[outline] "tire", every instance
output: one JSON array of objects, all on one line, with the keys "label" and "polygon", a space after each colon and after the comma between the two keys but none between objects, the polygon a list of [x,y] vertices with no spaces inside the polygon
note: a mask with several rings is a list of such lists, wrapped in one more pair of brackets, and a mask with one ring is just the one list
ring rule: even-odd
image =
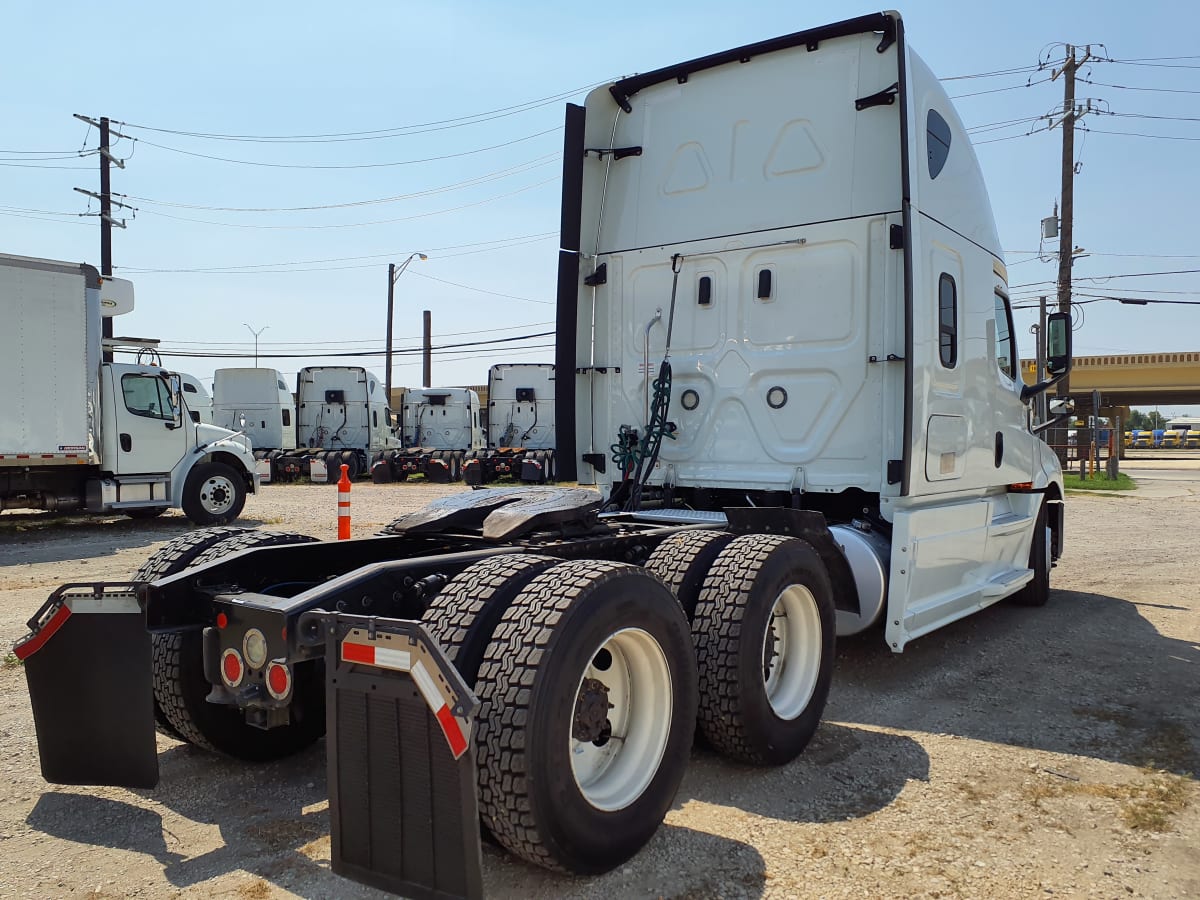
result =
[{"label": "tire", "polygon": [[469,686],[474,686],[480,666],[498,623],[516,596],[539,574],[561,560],[551,557],[528,554],[504,554],[471,565],[452,580],[433,598],[422,619],[429,633],[447,654]]},{"label": "tire", "polygon": [[[150,556],[132,576],[134,581],[152,581],[171,575],[188,568],[197,557],[211,546],[247,530],[243,528],[227,526],[195,530],[170,542]],[[168,720],[159,705],[156,696],[154,704],[155,721],[159,731],[170,737],[181,740],[182,736]]]},{"label": "tire", "polygon": [[[581,874],[603,873],[639,851],[658,829],[678,790],[690,752],[696,704],[696,667],[686,620],[673,596],[658,579],[640,567],[605,561],[570,561],[549,567],[520,592],[506,611],[485,654],[475,688],[482,702],[476,729],[480,810],[486,826],[502,845],[520,858],[546,867]],[[614,729],[623,740],[608,739]]]},{"label": "tire", "polygon": [[[319,739],[325,731],[324,692],[324,668],[321,660],[295,666],[291,724],[266,730],[249,725],[237,707],[208,703],[206,699],[211,689],[203,670],[202,631],[193,629],[152,634],[153,692],[156,706],[176,737],[200,747],[247,761],[264,761],[293,754]],[[302,534],[260,531],[245,531],[224,537],[210,544],[180,569],[201,565],[229,554],[256,547],[313,542],[314,538]]]},{"label": "tire", "polygon": [[555,450],[551,449],[546,451],[546,472],[547,470],[546,482],[557,482],[557,469],[556,454]]},{"label": "tire", "polygon": [[167,507],[143,507],[124,510],[124,514],[128,517],[135,520],[148,520],[156,518],[166,512]]},{"label": "tire", "polygon": [[696,606],[705,578],[718,555],[735,537],[730,533],[712,530],[697,530],[683,532],[672,536],[659,545],[647,560],[645,567],[664,581],[676,597],[690,622],[694,617]]},{"label": "tire", "polygon": [[1051,562],[1049,549],[1052,538],[1045,501],[1040,506],[1036,520],[1029,558],[1029,566],[1034,572],[1033,579],[1008,599],[1016,605],[1031,607],[1045,606],[1048,601]]},{"label": "tire", "polygon": [[208,462],[194,467],[186,479],[183,492],[182,508],[189,520],[198,525],[205,526],[226,524],[237,519],[245,505],[246,497],[246,484],[241,474],[228,465],[217,462]]},{"label": "tire", "polygon": [[730,542],[715,560],[701,590],[692,624],[699,671],[699,723],[705,739],[718,751],[738,761],[762,765],[777,765],[790,761],[804,749],[818,726],[828,695],[833,670],[835,638],[835,613],[831,581],[816,551],[807,542],[786,536],[742,535]]}]

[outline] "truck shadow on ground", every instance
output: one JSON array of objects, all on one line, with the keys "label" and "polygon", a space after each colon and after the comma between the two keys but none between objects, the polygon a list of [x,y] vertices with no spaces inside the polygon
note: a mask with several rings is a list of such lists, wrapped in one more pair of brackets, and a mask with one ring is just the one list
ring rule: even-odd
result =
[{"label": "truck shadow on ground", "polygon": [[[18,514],[7,513],[0,517],[0,565],[65,562],[109,556],[121,551],[148,546],[180,537],[198,528],[183,516],[169,516],[158,519],[138,521],[124,517],[96,516],[62,517],[44,513]],[[241,517],[235,524],[251,529],[268,523],[264,520]]]},{"label": "truck shadow on ground", "polygon": [[[1138,603],[1101,594],[1053,590],[1048,605],[1040,610],[1000,604],[913,642],[900,656],[889,652],[877,631],[841,642],[826,719],[956,736],[1169,771],[1181,775],[1200,774],[1200,709],[1195,702],[1200,671],[1200,646],[1164,636],[1139,613]],[[1148,604],[1170,611],[1170,605]]]}]

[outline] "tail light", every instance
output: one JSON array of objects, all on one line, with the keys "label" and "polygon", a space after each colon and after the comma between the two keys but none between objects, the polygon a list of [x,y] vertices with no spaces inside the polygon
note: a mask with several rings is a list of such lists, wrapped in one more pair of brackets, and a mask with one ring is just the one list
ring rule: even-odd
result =
[{"label": "tail light", "polygon": [[276,700],[284,700],[290,693],[292,686],[292,677],[289,667],[285,664],[278,661],[273,661],[266,666],[265,681],[268,693]]},{"label": "tail light", "polygon": [[221,658],[221,668],[222,678],[229,687],[238,687],[243,681],[245,674],[245,667],[240,654],[233,647],[224,651]]}]

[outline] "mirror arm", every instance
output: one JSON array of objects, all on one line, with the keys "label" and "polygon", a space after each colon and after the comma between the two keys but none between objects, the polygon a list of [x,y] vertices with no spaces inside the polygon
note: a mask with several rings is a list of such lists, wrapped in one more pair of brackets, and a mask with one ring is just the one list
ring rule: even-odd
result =
[{"label": "mirror arm", "polygon": [[1031,428],[1031,433],[1036,435],[1052,427],[1054,427],[1070,419],[1073,413],[1062,413],[1044,422]]}]

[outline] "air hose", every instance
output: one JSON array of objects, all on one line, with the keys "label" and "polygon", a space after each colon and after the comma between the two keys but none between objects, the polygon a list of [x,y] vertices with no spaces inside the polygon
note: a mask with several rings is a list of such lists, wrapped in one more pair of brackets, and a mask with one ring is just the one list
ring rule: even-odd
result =
[{"label": "air hose", "polygon": [[666,343],[658,374],[652,385],[652,396],[645,430],[639,437],[635,429],[622,425],[619,430],[617,442],[611,445],[612,458],[624,478],[614,491],[607,506],[618,508],[626,512],[635,512],[640,509],[642,492],[656,465],[664,438],[675,439],[674,430],[667,420],[672,392],[672,371],[669,357],[678,281],[683,258],[678,253],[671,258],[673,275]]}]

